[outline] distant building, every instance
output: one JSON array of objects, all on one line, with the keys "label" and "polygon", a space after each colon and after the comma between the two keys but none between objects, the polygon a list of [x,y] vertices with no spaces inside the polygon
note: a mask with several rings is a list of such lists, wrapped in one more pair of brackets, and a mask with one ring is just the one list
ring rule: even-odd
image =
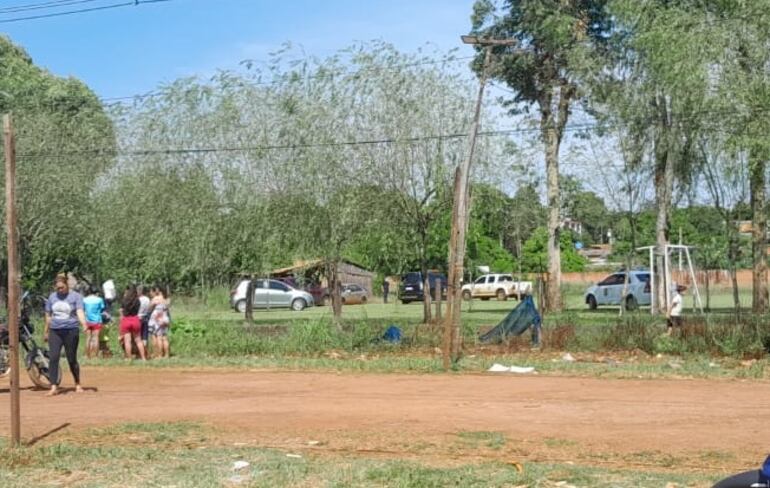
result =
[{"label": "distant building", "polygon": [[610,263],[609,258],[612,253],[612,246],[608,244],[597,244],[588,246],[582,249],[578,250],[578,254],[589,260],[588,267],[591,268],[605,267],[614,263]]},{"label": "distant building", "polygon": [[560,224],[560,228],[565,229],[571,230],[577,234],[583,234],[583,227],[582,222],[569,218],[564,218]]},{"label": "distant building", "polygon": [[[298,260],[291,266],[271,271],[271,276],[276,277],[287,277],[291,276],[300,278],[304,281],[318,282],[324,286],[328,286],[325,271],[327,264],[326,260],[318,259],[310,260]],[[344,259],[337,264],[338,276],[341,283],[351,283],[360,285],[371,293],[375,275],[361,266],[348,260]]]}]

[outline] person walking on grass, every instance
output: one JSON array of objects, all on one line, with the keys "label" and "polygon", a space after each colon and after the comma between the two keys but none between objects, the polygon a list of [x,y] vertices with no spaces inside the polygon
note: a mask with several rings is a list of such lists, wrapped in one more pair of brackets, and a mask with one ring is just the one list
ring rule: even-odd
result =
[{"label": "person walking on grass", "polygon": [[120,316],[120,333],[123,339],[123,344],[125,353],[125,357],[128,361],[132,359],[132,341],[136,346],[140,359],[146,360],[146,355],[144,345],[141,339],[141,323],[138,315],[140,307],[140,303],[136,288],[132,285],[127,287],[121,301]]},{"label": "person walking on grass", "polygon": [[[59,365],[62,347],[65,349],[66,356],[75,384],[75,391],[79,393],[83,392],[80,381],[80,369],[77,357],[81,325],[87,331],[83,299],[79,293],[70,290],[66,276],[60,274],[55,280],[55,290],[48,298],[45,305],[45,322],[44,341],[48,342],[50,359],[49,377],[53,379],[60,378]],[[59,394],[59,385],[58,381],[53,380],[48,396]]]},{"label": "person walking on grass", "polygon": [[150,313],[149,325],[153,338],[153,354],[155,357],[168,358],[170,354],[170,350],[168,334],[170,326],[170,316],[169,303],[162,288],[156,285],[152,290],[151,312]]},{"label": "person walking on grass", "polygon": [[103,327],[103,314],[105,310],[105,302],[98,294],[97,288],[92,286],[89,290],[88,296],[83,299],[83,305],[85,313],[86,323],[86,357],[89,358],[97,357],[99,348],[100,332]]},{"label": "person walking on grass", "polygon": [[674,328],[681,329],[683,322],[682,316],[683,302],[682,294],[687,290],[687,287],[683,285],[677,285],[676,290],[672,298],[667,316],[667,335],[671,335]]}]

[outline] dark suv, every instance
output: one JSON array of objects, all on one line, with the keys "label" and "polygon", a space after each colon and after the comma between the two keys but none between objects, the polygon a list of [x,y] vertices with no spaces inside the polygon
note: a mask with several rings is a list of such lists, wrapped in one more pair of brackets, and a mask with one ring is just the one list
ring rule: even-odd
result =
[{"label": "dark suv", "polygon": [[[415,301],[423,301],[424,297],[424,282],[422,272],[410,272],[405,274],[401,278],[401,282],[399,286],[398,295],[399,300],[405,304]],[[429,284],[432,290],[434,290],[432,297],[435,301],[436,297],[435,290],[440,287],[443,300],[446,298],[447,286],[447,279],[445,275],[435,272],[428,271],[428,276]]]}]

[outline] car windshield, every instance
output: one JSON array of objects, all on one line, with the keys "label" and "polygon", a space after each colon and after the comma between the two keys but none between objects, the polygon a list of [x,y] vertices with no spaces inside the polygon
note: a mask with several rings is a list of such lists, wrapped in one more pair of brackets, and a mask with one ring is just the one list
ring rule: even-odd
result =
[{"label": "car windshield", "polygon": [[417,283],[421,281],[420,277],[420,273],[415,272],[411,272],[404,275],[403,280],[404,282],[413,283]]}]

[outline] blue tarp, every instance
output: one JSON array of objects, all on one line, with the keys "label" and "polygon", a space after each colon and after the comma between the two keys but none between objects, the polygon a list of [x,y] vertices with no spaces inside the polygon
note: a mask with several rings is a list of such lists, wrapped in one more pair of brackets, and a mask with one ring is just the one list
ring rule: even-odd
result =
[{"label": "blue tarp", "polygon": [[401,341],[402,332],[397,326],[391,325],[386,331],[382,337],[383,340],[393,343],[397,343]]},{"label": "blue tarp", "polygon": [[483,343],[498,343],[503,341],[508,337],[521,335],[532,326],[532,342],[535,346],[540,344],[541,318],[536,308],[531,296],[526,296],[519,305],[512,310],[497,326],[479,337],[479,341]]}]

